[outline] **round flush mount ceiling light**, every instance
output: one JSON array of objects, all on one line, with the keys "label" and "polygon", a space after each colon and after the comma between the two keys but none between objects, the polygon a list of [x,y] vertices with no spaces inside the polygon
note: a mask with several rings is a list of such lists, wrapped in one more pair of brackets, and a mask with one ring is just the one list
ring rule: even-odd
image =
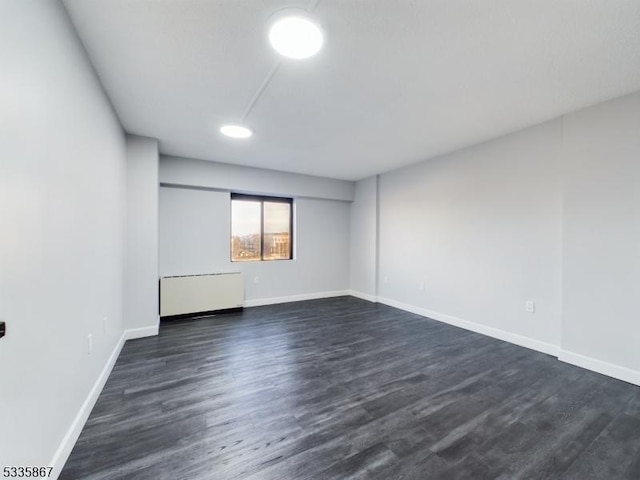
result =
[{"label": "round flush mount ceiling light", "polygon": [[324,41],[323,34],[319,26],[315,23],[306,15],[304,11],[298,12],[295,11],[282,13],[277,16],[271,24],[268,35],[270,43],[277,52],[286,57],[294,59],[304,59],[312,56],[316,54],[321,50]]},{"label": "round flush mount ceiling light", "polygon": [[237,125],[227,124],[229,125],[224,125],[220,128],[220,132],[224,135],[233,138],[241,139],[245,139],[251,137],[253,133],[250,129],[241,125]]}]

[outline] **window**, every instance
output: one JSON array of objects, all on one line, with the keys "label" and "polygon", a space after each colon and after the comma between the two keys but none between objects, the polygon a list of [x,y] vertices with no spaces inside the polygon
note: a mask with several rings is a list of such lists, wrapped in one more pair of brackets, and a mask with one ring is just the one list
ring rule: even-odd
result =
[{"label": "window", "polygon": [[256,196],[231,193],[231,261],[254,261],[287,260],[292,259],[293,245],[293,199],[287,198]]}]

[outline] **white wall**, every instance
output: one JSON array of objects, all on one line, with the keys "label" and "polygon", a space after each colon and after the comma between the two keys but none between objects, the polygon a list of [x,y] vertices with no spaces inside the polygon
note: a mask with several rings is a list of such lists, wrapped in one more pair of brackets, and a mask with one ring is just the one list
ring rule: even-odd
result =
[{"label": "white wall", "polygon": [[350,260],[350,287],[352,294],[362,298],[372,300],[376,298],[377,252],[377,240],[378,210],[377,199],[378,177],[374,176],[358,181],[355,187],[354,200],[351,204],[350,236],[351,240],[349,260]]},{"label": "white wall", "polygon": [[640,291],[640,92],[565,116],[564,125],[564,190],[563,303],[562,346],[565,352],[562,358],[610,374],[617,374],[640,384],[640,328],[638,298]]},{"label": "white wall", "polygon": [[[125,188],[126,158],[124,134],[59,2],[44,0],[3,0],[0,4],[0,146],[0,318],[7,321],[7,336],[0,340],[0,466],[49,466],[66,453],[56,452],[122,335],[124,238],[125,232]],[[93,334],[93,353],[88,355],[87,334]],[[103,317],[108,317],[107,332],[103,332]]]},{"label": "white wall", "polygon": [[[358,182],[352,209],[351,288],[356,291],[372,275],[371,256],[361,250],[372,251],[378,241],[378,301],[558,356],[562,360],[640,385],[640,330],[635,299],[640,288],[640,112],[640,93],[609,101],[511,135],[379,176],[378,193],[378,238],[372,237],[373,187],[365,181]],[[525,312],[524,301],[535,300],[535,314]]]},{"label": "white wall", "polygon": [[185,275],[235,271],[230,261],[230,193],[224,192],[166,187],[161,187],[159,201],[159,263],[160,276]]},{"label": "white wall", "polygon": [[125,328],[130,330],[129,336],[144,336],[157,334],[159,325],[158,298],[158,191],[158,143],[156,139],[127,135],[127,224],[124,299],[125,304],[124,313]]},{"label": "white wall", "polygon": [[[242,271],[245,276],[245,297],[247,306],[272,302],[345,293],[349,282],[349,203],[340,201],[305,198],[294,199],[295,222],[294,237],[295,260],[289,261],[254,262],[230,262],[230,192],[167,187],[161,187],[160,192],[160,276],[237,271]],[[255,277],[259,277],[259,283],[254,283]]]},{"label": "white wall", "polygon": [[211,188],[242,193],[318,198],[351,201],[354,197],[354,182],[255,168],[244,167],[202,160],[198,160],[162,155],[160,161],[160,184],[181,186]]},{"label": "white wall", "polygon": [[[446,316],[533,340],[544,348],[552,349],[559,344],[560,329],[561,235],[562,208],[558,158],[560,152],[562,123],[553,121],[500,139],[380,176],[380,236],[379,295],[383,298],[420,308],[437,317]],[[524,306],[528,299],[536,302],[536,314],[526,313]]]}]

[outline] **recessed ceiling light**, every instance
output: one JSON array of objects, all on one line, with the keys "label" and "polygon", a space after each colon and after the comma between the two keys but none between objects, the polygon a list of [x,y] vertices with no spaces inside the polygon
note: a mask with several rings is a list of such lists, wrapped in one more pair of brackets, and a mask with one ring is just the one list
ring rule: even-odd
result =
[{"label": "recessed ceiling light", "polygon": [[249,128],[239,125],[225,125],[220,128],[220,132],[224,135],[233,138],[243,139],[251,137],[253,133]]},{"label": "recessed ceiling light", "polygon": [[291,15],[281,16],[271,25],[269,32],[269,40],[273,48],[282,55],[289,58],[298,59],[302,59],[310,57],[319,52],[323,45],[323,34],[320,28],[316,24],[303,14],[289,14]]}]

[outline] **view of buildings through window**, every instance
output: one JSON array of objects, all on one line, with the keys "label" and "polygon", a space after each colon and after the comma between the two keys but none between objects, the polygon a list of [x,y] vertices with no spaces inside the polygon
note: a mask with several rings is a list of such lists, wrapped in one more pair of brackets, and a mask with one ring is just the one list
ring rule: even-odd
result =
[{"label": "view of buildings through window", "polygon": [[280,260],[292,258],[292,199],[283,198],[259,197],[236,194],[232,194],[231,201],[231,261],[240,261]]}]

